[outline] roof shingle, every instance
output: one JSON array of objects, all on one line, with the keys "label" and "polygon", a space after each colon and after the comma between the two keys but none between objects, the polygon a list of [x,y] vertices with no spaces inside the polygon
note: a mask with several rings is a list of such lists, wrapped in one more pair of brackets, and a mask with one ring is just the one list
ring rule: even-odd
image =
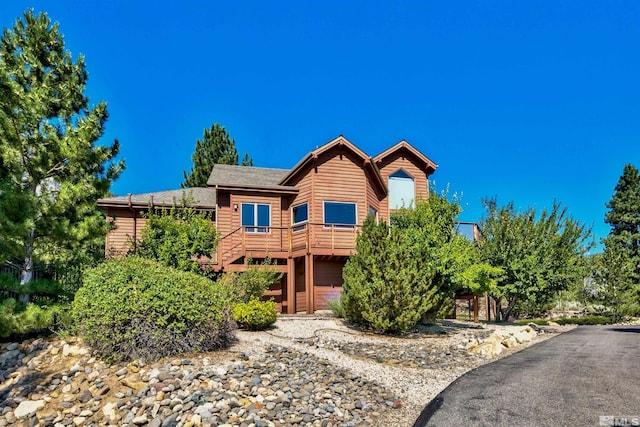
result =
[{"label": "roof shingle", "polygon": [[291,190],[295,188],[291,186],[283,186],[279,184],[282,179],[289,171],[288,169],[264,168],[259,167],[215,164],[207,182],[208,186],[220,186],[244,188],[250,189],[254,188],[278,190]]},{"label": "roof shingle", "polygon": [[216,193],[214,188],[186,188],[177,190],[170,190],[155,192],[112,197],[99,199],[98,206],[115,205],[128,205],[131,197],[131,204],[137,206],[149,206],[152,201],[154,206],[173,206],[175,202],[180,200],[184,193],[187,197],[191,195],[195,202],[193,207],[199,208],[212,209],[216,207]]}]

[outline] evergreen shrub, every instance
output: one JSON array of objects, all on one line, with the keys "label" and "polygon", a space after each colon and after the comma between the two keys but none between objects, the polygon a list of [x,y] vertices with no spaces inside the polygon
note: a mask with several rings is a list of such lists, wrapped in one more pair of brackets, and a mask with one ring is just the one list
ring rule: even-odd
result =
[{"label": "evergreen shrub", "polygon": [[372,219],[367,219],[357,241],[357,253],[350,257],[343,270],[344,281],[341,302],[348,320],[357,323],[363,323],[380,332],[398,332],[405,331],[415,326],[429,308],[429,295],[434,294],[428,272],[419,270],[417,260],[410,252],[411,247],[402,243],[402,235],[389,229],[385,222],[375,223]]},{"label": "evergreen shrub", "polygon": [[147,361],[191,351],[209,351],[227,347],[234,339],[233,331],[235,326],[231,316],[228,290],[209,279],[195,273],[180,271],[163,265],[155,261],[136,257],[127,257],[118,259],[112,259],[86,272],[83,286],[77,291],[73,305],[73,317],[78,333],[100,354],[110,361],[141,359]]},{"label": "evergreen shrub", "polygon": [[238,303],[233,306],[233,317],[240,327],[246,329],[254,331],[263,330],[275,323],[277,319],[276,303],[273,301],[263,301],[256,299],[252,299],[248,302],[244,303]]},{"label": "evergreen shrub", "polygon": [[0,338],[7,338],[11,336],[16,336],[36,333],[53,328],[62,324],[68,310],[68,304],[55,304],[42,307],[31,303],[24,306],[11,297],[2,301],[0,305]]}]

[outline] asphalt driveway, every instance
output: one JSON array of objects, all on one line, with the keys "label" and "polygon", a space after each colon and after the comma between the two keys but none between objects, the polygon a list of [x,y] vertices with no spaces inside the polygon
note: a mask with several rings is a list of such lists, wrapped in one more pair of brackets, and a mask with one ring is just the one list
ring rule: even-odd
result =
[{"label": "asphalt driveway", "polygon": [[426,426],[567,426],[640,425],[640,326],[582,326],[490,364],[482,366],[460,377],[425,407],[413,427]]}]

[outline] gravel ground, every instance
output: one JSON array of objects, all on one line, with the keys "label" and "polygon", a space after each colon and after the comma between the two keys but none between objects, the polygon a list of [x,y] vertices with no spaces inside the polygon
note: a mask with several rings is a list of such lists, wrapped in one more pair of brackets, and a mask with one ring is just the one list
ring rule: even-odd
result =
[{"label": "gravel ground", "polygon": [[510,325],[479,325],[462,321],[445,321],[423,326],[417,331],[400,338],[377,335],[351,328],[339,319],[320,316],[281,316],[272,329],[260,333],[239,331],[238,336],[240,341],[232,349],[254,357],[265,353],[267,346],[273,344],[327,361],[333,366],[349,370],[383,387],[398,398],[398,404],[381,414],[374,424],[380,426],[411,426],[425,405],[459,376],[476,367],[573,328],[569,327],[548,327],[532,341],[509,350],[497,357],[483,357],[467,350],[467,345],[471,341],[485,338],[498,330],[510,330],[518,327]]},{"label": "gravel ground", "polygon": [[[77,339],[34,339],[21,342],[0,344],[0,426],[139,426],[162,427],[233,426],[250,427],[311,426],[323,427],[350,426],[411,426],[427,403],[454,380],[467,371],[497,358],[467,350],[482,340],[491,341],[497,333],[521,330],[518,326],[475,325],[467,322],[445,321],[422,326],[416,331],[401,337],[386,337],[351,328],[340,320],[327,316],[281,316],[271,330],[260,332],[238,331],[238,341],[229,350],[207,353],[190,354],[146,364],[141,361],[125,364],[106,365]],[[539,335],[532,341],[507,350],[500,357],[555,334],[565,327]]]}]

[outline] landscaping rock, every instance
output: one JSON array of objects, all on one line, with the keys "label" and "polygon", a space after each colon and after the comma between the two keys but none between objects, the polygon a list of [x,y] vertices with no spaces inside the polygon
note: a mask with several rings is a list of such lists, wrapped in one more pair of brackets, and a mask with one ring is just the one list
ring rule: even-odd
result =
[{"label": "landscaping rock", "polygon": [[[365,425],[404,425],[408,422],[380,420],[392,413],[404,413],[417,405],[412,400],[420,400],[420,406],[460,374],[485,362],[517,342],[515,332],[535,338],[535,331],[526,327],[493,333],[488,329],[462,329],[454,332],[447,326],[438,326],[445,333],[419,332],[407,339],[359,334],[345,328],[344,332],[323,330],[303,335],[301,327],[291,328],[293,338],[249,333],[237,350],[219,352],[162,360],[150,364],[139,363],[107,365],[76,340],[62,341],[29,340],[8,345],[1,354],[0,378],[0,426],[14,424],[24,417],[34,421],[23,425],[61,426],[120,425],[157,427],[234,425],[239,426],[268,426],[307,425],[331,427]],[[414,386],[429,384],[429,393],[407,392]],[[263,342],[255,337],[267,337]]]},{"label": "landscaping rock", "polygon": [[29,417],[35,414],[37,410],[43,407],[45,403],[44,400],[25,400],[18,405],[13,412],[13,414],[16,418],[20,418]]}]

